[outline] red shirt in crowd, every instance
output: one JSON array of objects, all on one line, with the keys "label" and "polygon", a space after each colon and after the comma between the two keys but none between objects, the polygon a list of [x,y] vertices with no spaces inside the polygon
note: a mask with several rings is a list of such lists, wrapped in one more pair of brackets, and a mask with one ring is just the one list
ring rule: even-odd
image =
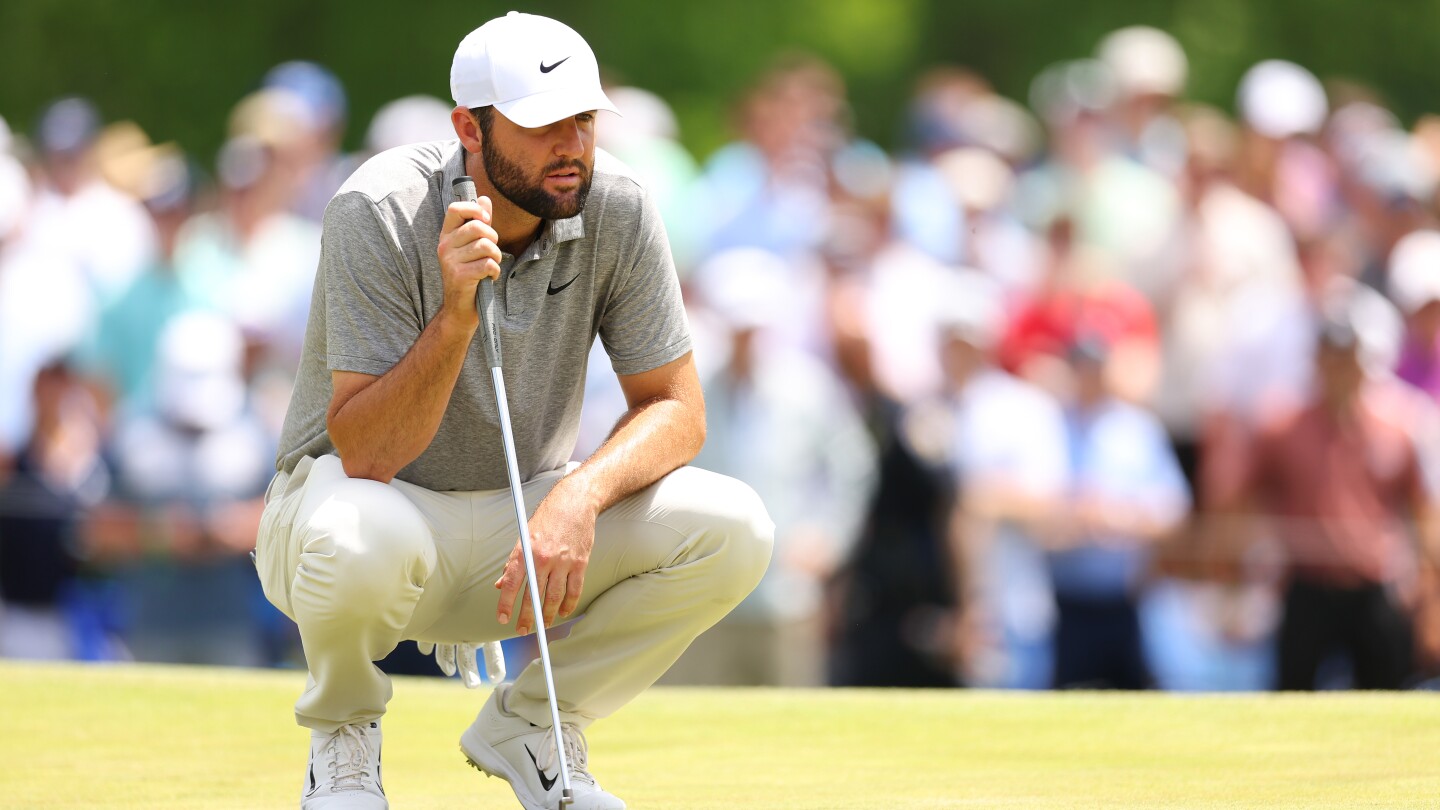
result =
[{"label": "red shirt in crowd", "polygon": [[1273,514],[1289,554],[1291,575],[1324,585],[1347,587],[1390,582],[1410,554],[1408,521],[1427,498],[1412,430],[1417,416],[1414,391],[1400,383],[1368,381],[1348,410],[1339,414],[1318,403],[1306,406],[1263,433],[1254,445],[1246,482],[1261,508]]}]

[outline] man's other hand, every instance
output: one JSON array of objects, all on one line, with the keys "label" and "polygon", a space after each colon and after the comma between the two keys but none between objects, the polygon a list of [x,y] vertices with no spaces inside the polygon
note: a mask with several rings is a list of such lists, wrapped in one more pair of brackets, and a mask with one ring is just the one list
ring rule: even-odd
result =
[{"label": "man's other hand", "polygon": [[[578,607],[585,573],[593,546],[597,509],[585,498],[570,494],[563,478],[538,507],[529,524],[538,587],[542,596],[543,621],[548,628],[559,618],[568,618]],[[522,547],[517,543],[507,562],[502,575],[495,585],[500,591],[497,618],[501,624],[507,624],[519,605],[516,632],[522,636],[535,628],[532,605],[529,597],[521,601],[526,578]]]}]

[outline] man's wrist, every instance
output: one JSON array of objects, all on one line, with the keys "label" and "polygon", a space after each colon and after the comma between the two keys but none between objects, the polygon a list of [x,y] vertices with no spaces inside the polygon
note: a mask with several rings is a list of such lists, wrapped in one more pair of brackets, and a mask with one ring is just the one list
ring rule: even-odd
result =
[{"label": "man's wrist", "polygon": [[479,312],[473,308],[467,311],[458,310],[442,306],[435,319],[438,328],[442,337],[458,339],[468,343],[479,327]]},{"label": "man's wrist", "polygon": [[577,471],[563,477],[552,489],[549,497],[558,500],[557,504],[569,510],[585,509],[591,517],[598,517],[602,506],[600,500],[586,483],[582,471]]}]

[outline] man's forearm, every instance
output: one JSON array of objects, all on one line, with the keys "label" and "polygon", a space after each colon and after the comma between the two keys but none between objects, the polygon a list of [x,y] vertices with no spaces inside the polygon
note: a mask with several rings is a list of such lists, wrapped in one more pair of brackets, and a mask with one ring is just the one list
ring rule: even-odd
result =
[{"label": "man's forearm", "polygon": [[703,401],[697,402],[681,398],[658,397],[637,404],[624,415],[602,446],[576,470],[564,478],[552,493],[560,497],[584,498],[597,514],[694,459],[704,442],[705,430]]},{"label": "man's forearm", "polygon": [[390,370],[343,401],[333,404],[326,421],[332,442],[338,450],[348,476],[387,482],[428,447],[438,430],[462,368],[476,327],[441,314],[434,318],[402,360]]}]

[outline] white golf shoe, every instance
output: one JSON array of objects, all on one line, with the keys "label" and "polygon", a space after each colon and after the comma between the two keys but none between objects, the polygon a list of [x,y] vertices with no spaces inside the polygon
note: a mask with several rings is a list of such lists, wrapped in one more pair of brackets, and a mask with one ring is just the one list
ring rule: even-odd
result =
[{"label": "white golf shoe", "polygon": [[381,730],[378,722],[342,726],[331,734],[312,730],[309,767],[302,793],[301,810],[389,810],[381,779]]},{"label": "white golf shoe", "polygon": [[[461,736],[460,746],[471,765],[481,772],[507,780],[525,810],[558,810],[562,787],[554,739],[550,729],[538,727],[505,709],[505,697],[512,685],[502,683],[490,697],[471,725]],[[565,722],[562,731],[574,800],[567,810],[625,810],[624,802],[601,788],[587,769],[587,745],[581,729]]]}]

